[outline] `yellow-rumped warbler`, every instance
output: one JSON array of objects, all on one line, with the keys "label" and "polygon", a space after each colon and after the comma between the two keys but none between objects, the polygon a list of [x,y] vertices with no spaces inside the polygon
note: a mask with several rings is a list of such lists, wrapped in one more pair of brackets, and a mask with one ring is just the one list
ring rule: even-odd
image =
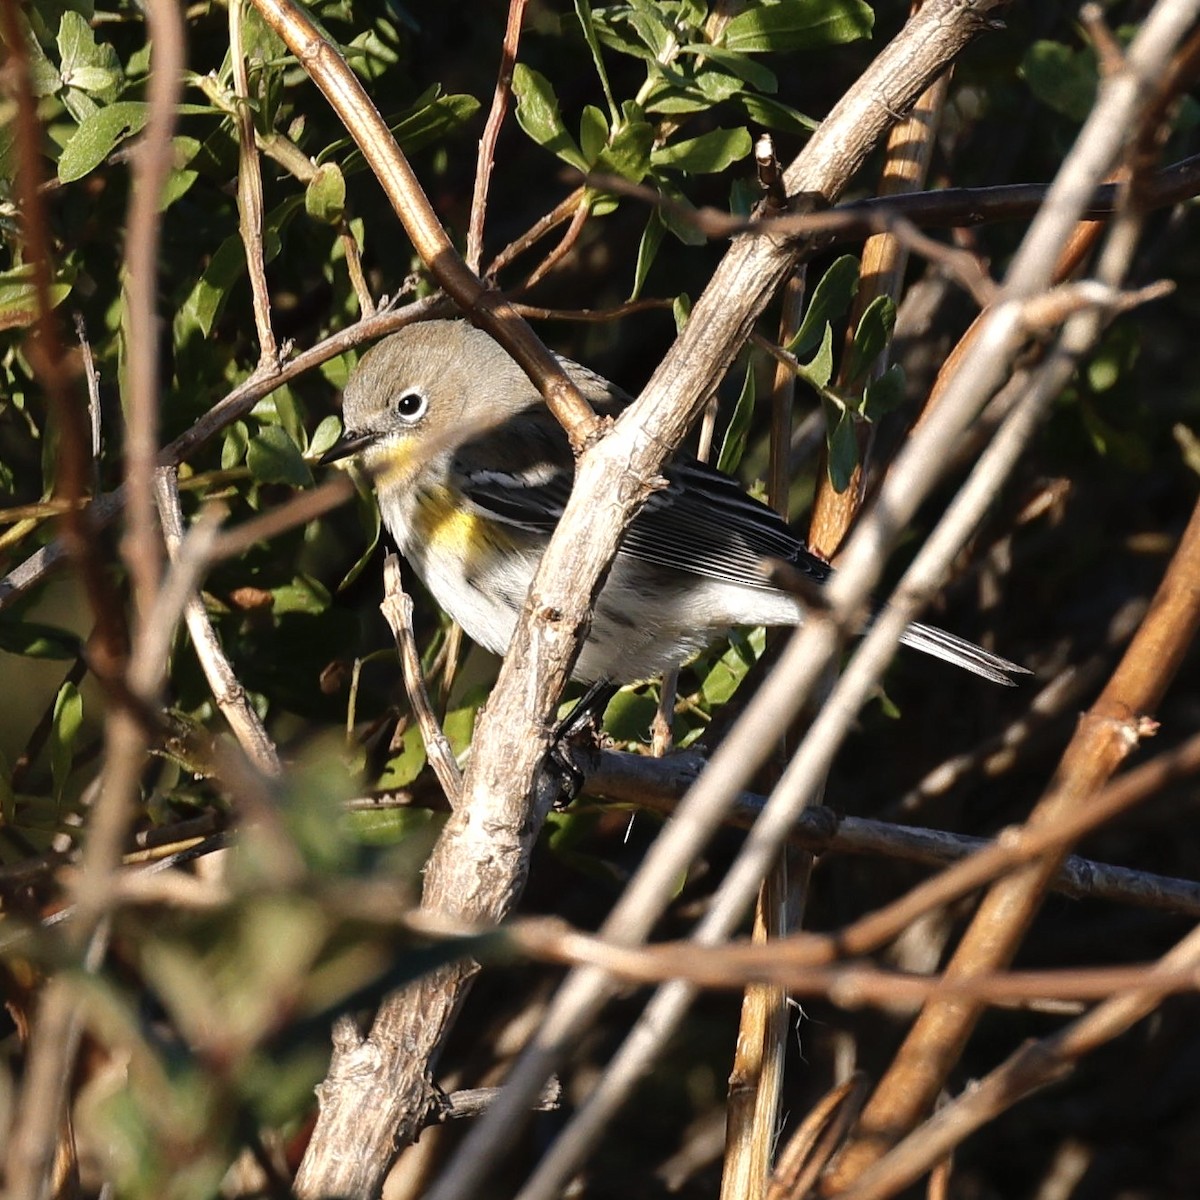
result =
[{"label": "yellow-rumped warbler", "polygon": [[[571,490],[575,463],[566,435],[520,367],[489,335],[463,321],[436,320],[407,327],[372,348],[352,374],[344,391],[344,437],[321,458],[323,464],[358,453],[374,478],[382,518],[401,551],[437,601],[479,645],[501,655],[507,649],[530,582]],[[682,455],[662,470],[667,485],[651,494],[630,524],[597,600],[589,633],[573,675],[588,683],[620,684],[648,678],[679,664],[735,625],[795,625],[804,616],[798,599],[767,581],[760,560],[781,558],[818,583],[828,578],[832,568],[809,552],[774,510],[746,495],[734,478]],[[911,624],[904,643],[1003,685],[1026,669],[934,626]],[[616,414],[630,398],[602,377],[569,360],[559,359],[564,370],[599,413]]]}]

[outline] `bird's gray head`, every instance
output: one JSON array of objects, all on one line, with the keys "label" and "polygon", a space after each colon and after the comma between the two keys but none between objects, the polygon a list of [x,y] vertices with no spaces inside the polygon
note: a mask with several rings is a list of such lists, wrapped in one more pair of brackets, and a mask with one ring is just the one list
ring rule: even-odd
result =
[{"label": "bird's gray head", "polygon": [[370,470],[403,468],[419,445],[427,451],[450,447],[539,400],[538,393],[515,361],[486,333],[460,320],[437,320],[410,325],[370,349],[348,379],[343,396],[344,437],[321,458],[325,463],[359,453]]}]

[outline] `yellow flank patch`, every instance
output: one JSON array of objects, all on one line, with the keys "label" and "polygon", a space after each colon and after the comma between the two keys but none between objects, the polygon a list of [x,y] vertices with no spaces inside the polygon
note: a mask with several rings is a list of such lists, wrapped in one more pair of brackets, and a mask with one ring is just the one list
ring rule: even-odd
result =
[{"label": "yellow flank patch", "polygon": [[[448,489],[440,485],[420,489],[413,515],[413,528],[417,538],[444,554],[452,554],[464,562],[502,543],[494,522],[488,522],[470,510],[455,504]],[[502,541],[507,545],[508,539]]]}]

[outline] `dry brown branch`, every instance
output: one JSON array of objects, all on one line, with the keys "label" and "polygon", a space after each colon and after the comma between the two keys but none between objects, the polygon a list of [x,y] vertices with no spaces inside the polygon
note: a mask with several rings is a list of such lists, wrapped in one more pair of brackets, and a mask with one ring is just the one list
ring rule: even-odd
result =
[{"label": "dry brown branch", "polygon": [[1200,929],[1188,935],[1152,969],[1131,980],[1127,991],[1108,1000],[1051,1037],[1023,1045],[1006,1062],[946,1105],[869,1169],[847,1190],[839,1194],[839,1200],[883,1200],[919,1177],[970,1134],[1029,1095],[1069,1075],[1083,1056],[1121,1034],[1156,1008],[1163,998],[1162,987],[1169,979],[1195,973],[1200,959]]},{"label": "dry brown branch", "polygon": [[836,1150],[857,1114],[866,1093],[866,1078],[857,1071],[844,1082],[836,1086],[811,1109],[789,1139],[781,1154],[767,1194],[767,1200],[796,1200],[807,1195],[831,1156]]},{"label": "dry brown branch", "polygon": [[510,0],[499,70],[491,107],[479,149],[467,242],[466,261],[469,268],[478,275],[480,270],[483,250],[483,233],[486,216],[488,190],[494,163],[496,144],[508,107],[514,70],[526,4],[526,0]]},{"label": "dry brown branch", "polygon": [[235,116],[239,160],[238,171],[238,202],[239,228],[245,252],[248,274],[251,285],[254,317],[258,335],[260,363],[273,363],[279,357],[271,321],[270,302],[266,276],[263,236],[263,189],[242,32],[242,25],[245,0],[231,0],[228,7],[229,37],[232,72],[237,101]]},{"label": "dry brown branch", "polygon": [[[836,942],[856,954],[867,953],[890,941],[922,915],[983,886],[1006,871],[1041,854],[1073,842],[1164,787],[1200,769],[1200,738],[1194,738],[1124,775],[1090,800],[1087,809],[1044,831],[1008,831],[991,840],[856,817],[840,816],[828,809],[811,808],[799,816],[792,832],[796,845],[812,851],[881,855],[934,865],[968,859],[912,890],[891,905],[839,932]],[[1200,884],[1187,880],[1174,880],[1071,856],[1064,861],[1053,879],[1053,888],[1065,895],[1143,904],[1189,915],[1200,915]],[[592,793],[670,814],[696,778],[701,765],[689,755],[654,763],[644,757],[604,752],[598,771],[588,778]],[[732,821],[750,825],[766,804],[765,798],[744,792]],[[834,944],[815,942],[825,953]]]},{"label": "dry brown branch", "polygon": [[[190,598],[185,611],[185,618],[192,643],[216,703],[251,762],[265,775],[278,776],[281,770],[277,749],[250,703],[246,694],[224,652],[202,601],[198,595]],[[169,556],[173,562],[177,561],[184,538],[176,469],[172,467],[162,467],[157,470],[156,486],[160,517]]]},{"label": "dry brown branch", "polygon": [[[605,175],[588,175],[588,182],[599,189],[629,196],[671,211],[675,218],[687,222],[711,239],[722,240],[745,232],[808,239],[821,248],[860,241],[872,235],[888,232],[894,221],[907,221],[921,228],[967,228],[990,223],[1025,220],[1035,216],[1049,193],[1050,184],[1009,184],[986,187],[948,188],[854,201],[825,210],[787,215],[745,218],[711,207],[688,208],[647,186]],[[1193,198],[1200,189],[1200,155],[1191,155],[1145,178],[1139,198],[1146,212],[1172,206]],[[1123,185],[1113,182],[1096,186],[1080,212],[1090,222],[1100,222],[1118,209]],[[1064,259],[1068,275],[1092,247],[1098,231],[1064,240]]]},{"label": "dry brown branch", "polygon": [[400,657],[407,694],[421,731],[429,762],[452,808],[458,805],[462,786],[462,776],[452,749],[436,717],[426,689],[412,625],[412,599],[404,590],[398,556],[389,553],[384,565],[384,597],[381,608],[395,639]]},{"label": "dry brown branch", "polygon": [[[1074,821],[1097,815],[1090,802],[1097,788],[1136,747],[1147,730],[1140,716],[1156,708],[1200,622],[1200,508],[1194,515],[1150,610],[1109,683],[1083,720],[1057,771],[1054,784],[1030,816],[1029,831],[1078,828]],[[896,1061],[863,1114],[863,1137],[851,1163],[869,1166],[880,1154],[868,1154],[868,1147],[879,1150],[882,1135],[872,1131],[910,1129],[934,1085],[952,1065],[979,1014],[979,1007],[958,1002],[933,1003],[918,1019]],[[992,888],[963,939],[947,973],[955,981],[993,970],[1007,962],[1036,911],[1042,894],[1072,838],[1056,842],[1064,849],[1026,860],[1026,865]],[[851,1181],[858,1173],[843,1165]]]},{"label": "dry brown branch", "polygon": [[618,946],[549,920],[518,922],[507,930],[515,947],[533,958],[551,962],[596,965],[615,976],[636,983],[684,982],[691,988],[738,989],[752,982],[775,984],[801,996],[820,996],[846,1009],[874,1006],[900,1012],[933,1002],[973,1002],[982,1006],[1037,1007],[1048,1001],[1104,1001],[1134,989],[1145,990],[1156,1004],[1169,995],[1192,993],[1200,989],[1200,976],[1192,962],[1164,971],[1149,963],[1105,967],[999,971],[966,976],[912,974],[846,961],[819,966],[797,964],[788,954],[790,938],[764,945],[745,942],[701,947],[689,942],[633,947]]},{"label": "dry brown branch", "polygon": [[[136,701],[152,705],[164,670],[171,617],[159,600],[160,545],[154,517],[152,472],[157,452],[158,406],[156,299],[159,198],[171,164],[171,137],[183,63],[183,36],[179,13],[171,0],[156,0],[147,6],[147,20],[154,47],[148,93],[150,110],[145,135],[134,163],[126,249],[129,367],[126,444],[126,486],[131,510],[122,549],[130,571],[138,622],[134,656],[129,661],[126,690],[135,703],[114,705],[105,727],[105,759],[98,798],[91,811],[75,896],[78,918],[69,932],[69,948],[87,970],[97,970],[105,952],[114,873],[119,864],[131,806],[146,749],[146,731]],[[42,999],[30,1048],[18,1123],[11,1138],[8,1161],[10,1194],[34,1200],[46,1194],[79,1032],[77,1002],[69,983],[60,975],[50,982]],[[41,323],[49,336],[42,374],[49,394],[62,406],[65,427],[63,464],[70,479],[68,501],[82,495],[88,457],[86,440],[68,396],[68,381],[51,317]],[[94,547],[76,547],[90,595],[108,611],[97,612],[98,628],[107,628],[105,672],[116,670],[118,604],[107,585],[94,592],[93,572],[103,575]],[[13,5],[4,4],[5,36],[12,60],[28,65]],[[49,278],[48,241],[33,247],[42,301]],[[41,226],[40,200],[27,194],[26,220]],[[86,518],[64,518],[72,537],[86,536]],[[177,589],[162,596],[183,605]],[[36,118],[28,112],[28,133],[36,132]],[[23,169],[27,187],[35,180]]]},{"label": "dry brown branch", "polygon": [[483,276],[490,281],[517,257],[550,233],[557,226],[571,219],[584,199],[586,189],[579,187],[557,204],[554,208],[495,256]]},{"label": "dry brown branch", "polygon": [[[1068,749],[1051,788],[1035,810],[1031,823],[1053,822],[1077,808],[1136,746],[1141,735],[1136,716],[1154,710],[1200,620],[1195,579],[1200,567],[1200,511],[1194,516],[1150,611],[1120,665]],[[980,1007],[960,1001],[932,1002],[921,1014],[864,1111],[856,1136],[836,1164],[827,1185],[833,1191],[846,1188],[928,1112],[979,1017]],[[1162,69],[1194,20],[1196,6],[1159,4],[1141,29],[1122,72],[1103,81],[1095,108],[1064,168],[1062,193],[1072,189],[1079,198],[1090,185],[1086,170],[1109,169],[1116,150],[1112,120],[1119,131],[1134,128],[1146,106],[1158,92]],[[956,979],[996,969],[1010,961],[1035,914],[1057,857],[1048,855],[992,888],[960,944],[947,974]],[[1139,214],[1120,214],[1099,267],[1100,280],[1111,287],[1127,269]],[[1033,235],[1024,242],[1011,269],[1014,276],[1047,250]]]},{"label": "dry brown branch", "polygon": [[[944,262],[944,252],[952,252],[920,234],[905,221],[888,232],[875,233],[864,244],[861,257],[860,284],[848,322],[841,363],[835,387],[846,391],[854,381],[849,378],[853,333],[869,305],[881,296],[899,304],[910,246],[926,256],[937,255]],[[907,118],[889,130],[878,196],[889,197],[920,190],[926,182],[950,78],[944,72],[919,98]],[[838,492],[830,476],[828,446],[822,452],[808,538],[809,548],[828,561],[833,561],[862,504],[864,471],[872,439],[868,426],[861,422],[855,432],[858,445],[857,461],[847,486]],[[886,351],[867,369],[870,380],[880,377],[887,366]]]},{"label": "dry brown branch", "polygon": [[[726,1126],[726,1150],[722,1178],[722,1196],[730,1200],[765,1196],[772,1172],[785,1060],[789,997],[782,988],[753,984],[745,990],[728,1092]],[[801,920],[811,874],[812,855],[785,850],[763,883],[756,902],[753,935],[759,943],[785,935],[792,924]],[[783,517],[788,518],[790,429],[796,384],[795,372],[777,362],[771,400],[772,414],[768,500]],[[780,344],[789,342],[802,320],[805,291],[805,269],[799,268],[784,285],[779,330]],[[769,163],[763,163],[761,139],[756,151],[761,182],[768,190],[780,171],[771,146]],[[765,787],[779,776],[775,762],[763,768]],[[794,895],[789,883],[789,873],[795,877]]]}]

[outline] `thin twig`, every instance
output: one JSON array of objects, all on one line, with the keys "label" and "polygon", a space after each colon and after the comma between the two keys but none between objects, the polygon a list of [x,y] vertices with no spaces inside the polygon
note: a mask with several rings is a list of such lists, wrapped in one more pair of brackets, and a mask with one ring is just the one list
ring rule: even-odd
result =
[{"label": "thin twig", "polygon": [[483,233],[487,208],[487,197],[494,160],[496,143],[507,111],[521,30],[527,0],[510,0],[506,27],[501,52],[501,60],[491,108],[479,146],[465,260],[472,271],[480,273],[483,248]]},{"label": "thin twig", "polygon": [[[277,750],[256,713],[225,654],[203,603],[198,595],[193,595],[186,606],[185,617],[193,647],[209,685],[213,698],[249,759],[264,775],[277,776],[282,772]],[[176,470],[172,467],[158,468],[156,483],[159,511],[169,556],[176,563],[184,541],[183,525]]]},{"label": "thin twig", "polygon": [[228,16],[231,65],[237,103],[235,117],[238,148],[238,204],[239,226],[251,285],[253,310],[258,335],[260,363],[273,363],[279,358],[272,326],[270,299],[266,276],[263,236],[263,190],[242,31],[245,0],[229,0]]},{"label": "thin twig", "polygon": [[412,624],[412,601],[403,586],[398,557],[390,553],[384,563],[384,598],[380,606],[396,641],[400,657],[407,694],[422,735],[429,761],[452,808],[458,806],[462,785],[462,776],[452,749],[436,717],[426,689]]}]

